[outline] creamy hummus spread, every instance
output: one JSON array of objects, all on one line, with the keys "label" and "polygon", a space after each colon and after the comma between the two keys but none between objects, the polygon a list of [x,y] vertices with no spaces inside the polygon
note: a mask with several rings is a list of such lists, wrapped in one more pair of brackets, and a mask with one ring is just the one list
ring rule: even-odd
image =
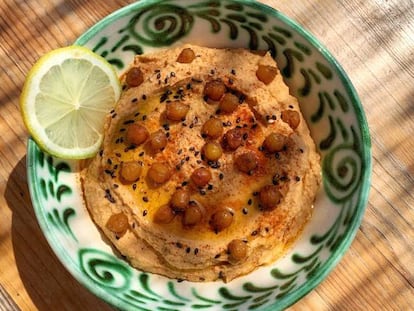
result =
[{"label": "creamy hummus spread", "polygon": [[320,160],[296,99],[290,95],[275,62],[268,53],[256,53],[243,49],[217,49],[186,45],[135,57],[133,62],[121,77],[123,92],[117,105],[107,118],[104,141],[101,152],[88,164],[82,175],[82,183],[87,207],[94,221],[117,251],[136,268],[176,279],[195,281],[210,281],[221,279],[226,282],[252,271],[259,266],[275,262],[298,236],[311,215],[316,192],[321,182]]}]

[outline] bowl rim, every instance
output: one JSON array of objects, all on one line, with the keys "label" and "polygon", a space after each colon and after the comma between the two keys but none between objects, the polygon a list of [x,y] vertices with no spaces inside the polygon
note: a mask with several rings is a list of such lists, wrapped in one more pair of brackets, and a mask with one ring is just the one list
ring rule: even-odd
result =
[{"label": "bowl rim", "polygon": [[[361,135],[361,161],[365,165],[361,168],[362,172],[361,179],[365,180],[360,189],[360,198],[356,205],[356,215],[354,220],[344,233],[344,237],[338,248],[334,250],[324,264],[310,280],[300,286],[291,294],[284,297],[263,310],[272,311],[276,305],[282,309],[292,305],[318,286],[336,266],[350,246],[356,236],[368,203],[372,174],[372,159],[371,140],[367,120],[359,97],[350,79],[334,56],[328,50],[314,35],[293,19],[276,9],[254,0],[225,0],[228,2],[232,2],[250,6],[280,20],[285,24],[292,28],[304,38],[321,53],[336,73],[348,95],[358,121],[358,125]],[[109,14],[93,25],[82,34],[74,41],[73,45],[84,45],[98,32],[115,21],[131,13],[132,10],[137,10],[150,5],[162,2],[162,0],[141,0],[141,1],[129,4]],[[39,206],[39,194],[34,186],[36,178],[33,173],[33,160],[31,156],[35,150],[35,142],[29,138],[27,164],[29,188],[33,204]],[[69,269],[78,282],[101,299],[117,307],[123,307],[116,300],[108,296],[105,291],[85,281],[81,275],[74,269]],[[58,247],[59,243],[50,233],[46,220],[38,208],[34,208],[38,221],[47,239],[53,248]],[[67,261],[59,251],[56,256],[63,262]]]}]

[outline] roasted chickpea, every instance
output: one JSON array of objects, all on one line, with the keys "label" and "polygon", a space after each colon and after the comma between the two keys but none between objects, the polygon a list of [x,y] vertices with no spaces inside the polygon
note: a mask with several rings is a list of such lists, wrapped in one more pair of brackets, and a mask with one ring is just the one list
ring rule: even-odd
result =
[{"label": "roasted chickpea", "polygon": [[181,212],[185,210],[185,209],[188,205],[190,200],[190,195],[188,191],[184,189],[177,189],[173,194],[171,198],[170,204],[174,212]]},{"label": "roasted chickpea", "polygon": [[277,67],[266,65],[259,65],[257,70],[256,73],[257,78],[262,82],[267,85],[271,83],[274,79],[277,73]]},{"label": "roasted chickpea", "polygon": [[171,222],[174,219],[175,215],[175,214],[171,207],[167,204],[165,205],[163,205],[158,208],[154,215],[154,222],[160,224],[167,224]]},{"label": "roasted chickpea", "polygon": [[171,171],[167,164],[157,162],[152,164],[147,173],[147,176],[150,181],[156,184],[162,184],[168,181],[171,175]]},{"label": "roasted chickpea", "polygon": [[238,156],[235,160],[236,165],[239,170],[245,173],[251,173],[258,165],[258,160],[254,152],[250,151],[249,152],[243,153]]},{"label": "roasted chickpea", "polygon": [[191,48],[185,48],[185,50],[184,48],[178,56],[177,61],[177,62],[182,63],[190,63],[194,60],[196,56],[194,52]]},{"label": "roasted chickpea", "polygon": [[201,132],[203,136],[203,137],[216,138],[220,137],[222,134],[223,130],[223,126],[222,121],[221,121],[217,118],[211,118],[205,122],[202,127]]},{"label": "roasted chickpea", "polygon": [[283,110],[281,114],[281,119],[286,123],[294,130],[299,126],[300,120],[300,116],[298,112],[294,110]]},{"label": "roasted chickpea", "polygon": [[126,141],[131,144],[138,146],[145,142],[148,138],[149,137],[149,133],[146,127],[142,125],[138,124],[132,124],[128,126],[126,133]]},{"label": "roasted chickpea", "polygon": [[243,130],[239,128],[235,128],[226,132],[224,136],[224,141],[223,141],[226,148],[227,149],[231,150],[235,150],[242,144],[243,140]]},{"label": "roasted chickpea", "polygon": [[247,243],[240,239],[236,239],[232,241],[228,244],[228,248],[229,260],[231,263],[236,263],[241,261],[246,258],[248,248]]},{"label": "roasted chickpea", "polygon": [[210,170],[208,168],[200,167],[193,171],[193,172],[190,177],[193,183],[198,187],[202,187],[206,186],[211,179],[212,177]]},{"label": "roasted chickpea", "polygon": [[121,162],[120,167],[120,175],[122,183],[127,184],[132,183],[138,180],[141,175],[142,169],[142,168],[141,164],[136,161],[130,161],[128,162]]},{"label": "roasted chickpea", "polygon": [[116,234],[123,235],[127,230],[129,226],[128,217],[123,213],[122,212],[115,214],[111,215],[106,224],[106,228]]},{"label": "roasted chickpea", "polygon": [[182,224],[185,226],[193,226],[201,222],[201,221],[203,217],[203,211],[201,207],[195,202],[190,202],[189,206],[185,209],[182,219]]},{"label": "roasted chickpea", "polygon": [[279,133],[274,132],[270,134],[265,138],[263,145],[264,148],[271,153],[274,153],[283,150],[284,147],[286,143],[286,137],[283,135]]},{"label": "roasted chickpea", "polygon": [[282,198],[282,195],[277,186],[272,185],[268,185],[266,186],[265,186],[260,190],[259,197],[261,207],[265,210],[272,210],[276,208],[280,202]]},{"label": "roasted chickpea", "polygon": [[225,85],[222,81],[218,80],[212,80],[214,81],[207,82],[204,89],[204,95],[208,97],[210,99],[214,101],[217,101],[221,99],[221,98],[224,94],[226,90],[226,86]]},{"label": "roasted chickpea", "polygon": [[214,142],[208,142],[204,145],[203,150],[203,154],[207,161],[217,161],[222,155],[222,149],[220,145],[218,143]]},{"label": "roasted chickpea", "polygon": [[233,220],[233,214],[230,210],[226,208],[222,208],[214,213],[211,218],[210,220],[210,224],[216,233],[221,231],[229,227],[231,224]]},{"label": "roasted chickpea", "polygon": [[186,104],[179,101],[175,101],[168,104],[167,103],[166,109],[166,113],[167,119],[174,121],[183,121],[185,118],[189,110],[189,106]]},{"label": "roasted chickpea", "polygon": [[151,151],[155,153],[163,150],[167,144],[167,137],[165,133],[161,130],[160,130],[151,134],[149,142],[149,146],[151,150]]},{"label": "roasted chickpea", "polygon": [[237,109],[237,108],[239,104],[239,98],[235,95],[231,93],[226,93],[221,99],[219,104],[219,108],[221,112],[228,113],[230,113]]},{"label": "roasted chickpea", "polygon": [[128,71],[128,72],[126,76],[126,82],[129,87],[134,87],[138,86],[142,84],[144,80],[144,76],[140,68],[134,67]]}]

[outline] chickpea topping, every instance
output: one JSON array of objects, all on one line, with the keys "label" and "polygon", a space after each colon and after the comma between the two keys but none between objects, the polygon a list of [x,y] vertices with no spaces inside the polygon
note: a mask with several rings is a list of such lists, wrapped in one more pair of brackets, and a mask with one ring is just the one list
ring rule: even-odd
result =
[{"label": "chickpea topping", "polygon": [[203,153],[206,159],[210,161],[217,161],[222,155],[222,150],[221,146],[218,143],[214,142],[208,142],[204,145],[203,149]]},{"label": "chickpea topping", "polygon": [[300,120],[300,116],[298,112],[293,110],[283,110],[281,116],[282,120],[286,123],[294,130],[299,126]]},{"label": "chickpea topping", "polygon": [[236,127],[236,128],[230,130],[225,133],[224,138],[224,143],[227,149],[231,150],[235,150],[242,144],[243,140],[243,133],[242,129]]},{"label": "chickpea topping", "polygon": [[171,198],[170,204],[174,212],[180,212],[184,211],[187,207],[189,203],[190,199],[190,195],[188,191],[184,189],[177,189],[173,194]]},{"label": "chickpea topping", "polygon": [[171,173],[170,169],[166,164],[157,162],[157,163],[152,164],[147,173],[147,178],[148,176],[149,180],[156,184],[162,184],[168,181],[171,175]]},{"label": "chickpea topping", "polygon": [[189,106],[179,101],[175,101],[166,105],[166,115],[169,120],[176,121],[180,121],[184,120],[189,110]]},{"label": "chickpea topping", "polygon": [[201,207],[195,202],[191,202],[187,208],[185,209],[182,220],[182,224],[185,226],[193,226],[201,222],[201,221],[203,217],[203,211]]},{"label": "chickpea topping", "polygon": [[266,137],[264,141],[263,146],[268,151],[272,153],[274,153],[283,150],[284,147],[286,142],[286,137],[283,135],[279,133],[273,132]]},{"label": "chickpea topping", "polygon": [[149,135],[149,133],[146,127],[139,124],[132,124],[128,126],[126,133],[126,139],[129,143],[137,146],[142,144],[143,143],[148,139]]},{"label": "chickpea topping", "polygon": [[158,208],[154,215],[154,222],[160,224],[167,224],[171,222],[174,219],[175,215],[175,214],[172,208],[167,204],[165,205],[163,205]]},{"label": "chickpea topping", "polygon": [[221,111],[225,113],[230,113],[237,109],[237,108],[239,104],[239,98],[235,95],[231,93],[226,93],[221,99],[219,105],[220,112]]},{"label": "chickpea topping", "polygon": [[140,176],[142,171],[142,167],[141,164],[135,161],[131,161],[127,162],[121,162],[120,167],[120,176],[121,182],[125,184],[129,184],[134,182],[138,180]]},{"label": "chickpea topping", "polygon": [[151,150],[151,151],[155,153],[163,150],[167,144],[167,137],[165,133],[161,130],[160,130],[151,134],[149,142],[149,146]]},{"label": "chickpea topping", "polygon": [[126,82],[129,87],[136,87],[142,84],[144,80],[144,76],[140,68],[134,67],[128,71],[128,72],[126,76]]},{"label": "chickpea topping", "polygon": [[232,212],[228,209],[226,208],[222,208],[214,213],[211,218],[210,223],[210,224],[215,232],[219,232],[229,227],[231,224],[233,220],[233,216]]},{"label": "chickpea topping", "polygon": [[208,168],[200,167],[193,171],[193,172],[190,177],[193,183],[198,187],[202,187],[206,186],[211,179],[212,177],[210,170]]},{"label": "chickpea topping", "polygon": [[222,81],[218,80],[214,80],[207,83],[206,84],[204,90],[204,95],[208,97],[210,99],[214,101],[217,101],[221,99],[221,98],[224,94],[226,90],[225,84]]},{"label": "chickpea topping", "polygon": [[195,58],[196,57],[194,51],[190,48],[186,48],[182,50],[177,59],[177,62],[182,63],[191,63]]},{"label": "chickpea topping", "polygon": [[259,65],[257,70],[256,73],[257,78],[262,82],[267,85],[271,83],[274,79],[277,73],[277,67],[266,65]]},{"label": "chickpea topping", "polygon": [[115,214],[111,215],[106,224],[106,228],[116,234],[123,235],[127,230],[129,226],[128,219],[128,217],[123,213],[122,212]]},{"label": "chickpea topping", "polygon": [[269,210],[269,211],[273,210],[277,207],[280,202],[282,198],[282,195],[277,186],[272,185],[268,185],[266,186],[265,186],[260,190],[259,197],[261,207],[265,210]]},{"label": "chickpea topping", "polygon": [[251,173],[258,165],[258,160],[254,152],[250,151],[239,155],[236,159],[235,162],[236,165],[239,170],[245,173]]},{"label": "chickpea topping", "polygon": [[229,261],[232,263],[236,263],[246,258],[248,248],[247,243],[240,239],[233,239],[228,245]]},{"label": "chickpea topping", "polygon": [[202,135],[211,138],[217,138],[221,136],[223,131],[223,126],[222,121],[221,121],[217,118],[211,118],[205,122],[202,127],[201,131]]}]

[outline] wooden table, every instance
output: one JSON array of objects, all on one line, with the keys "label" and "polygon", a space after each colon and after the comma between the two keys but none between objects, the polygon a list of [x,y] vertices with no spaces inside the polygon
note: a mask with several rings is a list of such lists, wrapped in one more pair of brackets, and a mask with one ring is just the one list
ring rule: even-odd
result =
[{"label": "wooden table", "polygon": [[[414,2],[410,0],[323,0],[294,0],[284,1],[268,0],[263,2],[276,8],[298,21],[320,39],[341,63],[353,82],[361,98],[370,127],[373,149],[373,177],[368,207],[360,229],[349,251],[325,281],[302,300],[292,306],[291,310],[414,310],[414,60]],[[106,15],[133,0],[99,1],[95,0],[1,0],[0,5],[0,252],[0,310],[114,310],[85,289],[66,271],[49,247],[36,221],[28,192],[26,170],[26,144],[28,135],[20,116],[18,99],[26,73],[40,55],[55,48],[71,44],[82,32]]]}]

